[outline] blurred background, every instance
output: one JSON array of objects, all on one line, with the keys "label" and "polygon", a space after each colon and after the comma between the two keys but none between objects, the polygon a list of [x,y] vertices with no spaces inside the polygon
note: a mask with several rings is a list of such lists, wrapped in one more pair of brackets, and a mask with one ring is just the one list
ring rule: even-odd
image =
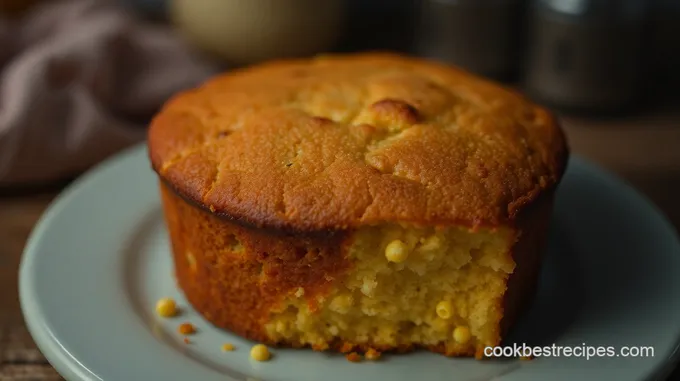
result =
[{"label": "blurred background", "polygon": [[144,141],[147,122],[173,93],[195,86],[216,73],[275,58],[313,55],[322,53],[378,50],[402,52],[454,64],[522,91],[534,100],[557,111],[574,152],[616,173],[652,199],[676,226],[680,224],[680,0],[62,0],[0,0],[0,380],[59,379],[30,341],[21,320],[16,293],[16,273],[25,240],[45,207],[71,180],[89,168],[125,148]]},{"label": "blurred background", "polygon": [[32,186],[71,178],[115,152],[144,139],[144,129],[151,116],[174,92],[197,85],[215,73],[275,58],[305,56],[329,52],[387,50],[407,53],[452,63],[520,90],[535,100],[559,112],[576,150],[620,171],[657,169],[679,163],[677,128],[667,130],[680,122],[674,115],[680,105],[680,0],[187,0],[0,0],[0,187]]},{"label": "blurred background", "polygon": [[[197,85],[215,73],[275,58],[303,56],[332,52],[387,50],[407,53],[451,63],[523,91],[526,95],[560,113],[566,126],[599,126],[587,134],[575,127],[568,131],[577,151],[607,161],[650,146],[649,157],[621,163],[620,171],[663,166],[670,157],[680,158],[670,137],[677,137],[677,132],[654,131],[680,121],[646,121],[650,117],[679,109],[680,73],[680,0],[198,0],[0,0],[0,186],[27,186],[70,178],[119,150],[142,140],[148,120],[172,93]],[[607,152],[596,152],[594,140],[607,140]],[[656,134],[662,137],[657,144],[649,139]]]}]

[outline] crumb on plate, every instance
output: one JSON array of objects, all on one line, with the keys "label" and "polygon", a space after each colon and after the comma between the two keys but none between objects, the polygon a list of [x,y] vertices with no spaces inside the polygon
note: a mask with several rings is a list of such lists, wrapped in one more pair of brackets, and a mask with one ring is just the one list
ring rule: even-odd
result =
[{"label": "crumb on plate", "polygon": [[268,349],[265,345],[261,344],[257,344],[252,347],[250,354],[251,358],[257,361],[266,361],[270,359],[271,355]]},{"label": "crumb on plate", "polygon": [[178,327],[178,331],[179,333],[184,335],[188,335],[192,334],[196,332],[195,328],[192,324],[187,322],[188,323],[183,323]]},{"label": "crumb on plate", "polygon": [[345,356],[348,361],[353,362],[360,362],[362,359],[361,355],[360,355],[356,352],[351,352]]},{"label": "crumb on plate", "polygon": [[226,343],[221,346],[222,351],[233,351],[235,348],[233,344],[229,343]]},{"label": "crumb on plate", "polygon": [[365,352],[365,358],[368,360],[374,361],[380,359],[381,355],[381,353],[372,348]]},{"label": "crumb on plate", "polygon": [[156,311],[159,316],[164,317],[172,317],[176,315],[177,311],[176,302],[171,298],[162,298],[157,301],[156,306]]}]

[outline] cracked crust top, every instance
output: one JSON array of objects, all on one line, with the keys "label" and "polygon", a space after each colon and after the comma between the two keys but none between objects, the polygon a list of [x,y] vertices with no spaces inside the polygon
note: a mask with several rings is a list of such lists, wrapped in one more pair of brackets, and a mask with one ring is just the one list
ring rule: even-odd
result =
[{"label": "cracked crust top", "polygon": [[559,184],[569,154],[564,135],[551,114],[520,95],[458,69],[424,60],[388,54],[327,55],[307,60],[289,60],[267,63],[216,77],[195,90],[184,92],[171,99],[150,124],[148,144],[153,168],[166,183],[189,200],[212,211],[254,226],[297,231],[335,230],[388,222],[424,224],[465,224],[471,227],[492,226],[512,222],[519,210],[543,192]]}]

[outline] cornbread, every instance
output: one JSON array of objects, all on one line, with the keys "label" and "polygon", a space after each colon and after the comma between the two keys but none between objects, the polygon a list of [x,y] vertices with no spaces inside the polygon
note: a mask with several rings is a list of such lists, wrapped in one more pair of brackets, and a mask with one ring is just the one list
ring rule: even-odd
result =
[{"label": "cornbread", "polygon": [[160,190],[179,285],[194,308],[215,325],[270,346],[302,347],[346,353],[403,352],[420,347],[449,356],[482,356],[484,347],[498,345],[533,295],[556,187],[561,180],[569,153],[564,135],[551,113],[510,90],[456,68],[411,57],[376,53],[363,53],[271,62],[221,75],[168,101],[150,124],[148,141],[151,164],[160,178]]}]

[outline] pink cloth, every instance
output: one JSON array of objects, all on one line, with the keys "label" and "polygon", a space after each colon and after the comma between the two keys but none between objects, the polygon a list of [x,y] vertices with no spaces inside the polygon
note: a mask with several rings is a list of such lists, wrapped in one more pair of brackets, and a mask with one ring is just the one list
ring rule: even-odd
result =
[{"label": "pink cloth", "polygon": [[146,122],[168,97],[179,90],[197,85],[218,70],[211,63],[203,61],[174,35],[171,28],[147,24],[135,19],[119,7],[100,0],[50,1],[32,11],[19,21],[0,20],[0,186],[50,181],[77,174],[119,150],[144,139]]}]

